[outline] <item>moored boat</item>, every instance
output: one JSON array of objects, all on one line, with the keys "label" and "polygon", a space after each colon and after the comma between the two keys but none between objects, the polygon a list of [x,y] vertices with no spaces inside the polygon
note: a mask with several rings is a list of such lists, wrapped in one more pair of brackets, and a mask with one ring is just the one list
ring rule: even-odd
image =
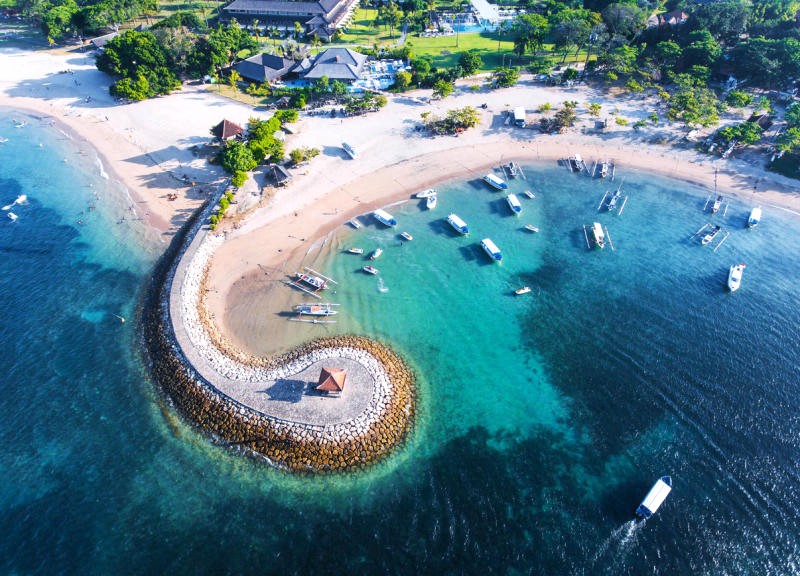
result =
[{"label": "moored boat", "polygon": [[525,190],[524,193],[529,199],[535,199],[536,196],[535,195],[531,190]]},{"label": "moored boat", "polygon": [[703,237],[701,241],[702,245],[706,245],[712,242],[721,230],[721,226],[717,225],[713,225],[707,233]]},{"label": "moored boat", "polygon": [[393,227],[397,225],[397,221],[392,215],[385,211],[381,209],[376,209],[373,213],[374,218],[386,226]]},{"label": "moored boat", "polygon": [[526,224],[524,228],[529,231],[534,233],[538,233],[539,232],[539,228],[530,224]]},{"label": "moored boat", "polygon": [[409,233],[404,231],[404,232],[401,233],[401,237],[405,240],[409,241],[413,240],[413,236]]},{"label": "moored boat", "polygon": [[508,194],[506,198],[509,207],[514,214],[518,214],[522,212],[522,207],[516,195],[514,194]]},{"label": "moored boat", "polygon": [[651,517],[660,507],[671,491],[672,487],[672,480],[670,476],[664,476],[658,479],[636,510],[636,514],[641,517],[646,519]]},{"label": "moored boat", "polygon": [[349,220],[349,224],[355,229],[360,229],[362,225],[361,224],[357,219],[353,218],[354,219]]},{"label": "moored boat", "polygon": [[732,292],[736,291],[740,286],[742,278],[743,272],[746,267],[747,266],[743,263],[730,266],[727,284],[729,290]]},{"label": "moored boat", "polygon": [[498,262],[502,261],[502,254],[500,250],[494,243],[490,238],[485,238],[481,241],[481,245],[484,250],[490,257],[494,261]]},{"label": "moored boat", "polygon": [[571,171],[576,171],[581,172],[585,170],[586,168],[585,164],[580,154],[576,154],[568,159],[569,165]]},{"label": "moored boat", "polygon": [[531,292],[531,288],[527,286],[525,286],[515,290],[515,295],[523,295],[528,293]]},{"label": "moored boat", "polygon": [[347,252],[351,254],[355,254],[359,255],[364,253],[364,249],[359,247],[351,247],[347,249]]},{"label": "moored boat", "polygon": [[502,179],[491,173],[487,173],[482,180],[494,188],[498,190],[504,190],[508,189],[508,184]]},{"label": "moored boat", "polygon": [[455,230],[460,234],[465,235],[469,233],[468,225],[458,216],[454,213],[447,216],[447,221],[451,226]]},{"label": "moored boat", "polygon": [[321,278],[314,275],[305,273],[297,272],[296,277],[301,281],[317,289],[328,289],[328,286],[325,280]]},{"label": "moored boat", "polygon": [[378,258],[382,255],[384,249],[380,248],[376,248],[370,256],[370,260],[374,260]]},{"label": "moored boat", "polygon": [[759,223],[761,218],[762,210],[760,206],[752,209],[752,210],[748,218],[747,225],[750,228],[755,228]]},{"label": "moored boat", "polygon": [[722,203],[723,197],[722,195],[718,195],[713,204],[711,208],[711,212],[714,213],[718,212],[720,208]]},{"label": "moored boat", "polygon": [[332,309],[333,304],[327,303],[321,303],[317,304],[309,303],[304,303],[295,306],[295,311],[299,314],[304,315],[327,316],[338,314],[338,311]]},{"label": "moored boat", "polygon": [[430,188],[420,192],[415,193],[415,197],[419,199],[427,198],[432,195],[435,195],[437,191],[435,188]]},{"label": "moored boat", "polygon": [[346,142],[342,142],[341,146],[342,148],[350,158],[355,159],[357,158],[357,153],[353,147],[349,144]]},{"label": "moored boat", "polygon": [[435,193],[426,197],[426,207],[429,211],[430,210],[434,209],[436,206],[438,201],[438,197],[436,193]]},{"label": "moored boat", "polygon": [[363,271],[369,274],[376,275],[379,271],[375,268],[369,265],[366,265],[362,267]]},{"label": "moored boat", "polygon": [[599,175],[601,179],[602,179],[606,178],[609,172],[610,168],[610,163],[606,161],[604,161],[600,163],[600,171]]},{"label": "moored boat", "polygon": [[7,217],[13,222],[15,222],[17,220],[18,216],[12,212],[8,212]]},{"label": "moored boat", "polygon": [[602,227],[599,222],[594,222],[592,228],[592,232],[595,244],[600,248],[604,248],[605,244],[605,235]]}]

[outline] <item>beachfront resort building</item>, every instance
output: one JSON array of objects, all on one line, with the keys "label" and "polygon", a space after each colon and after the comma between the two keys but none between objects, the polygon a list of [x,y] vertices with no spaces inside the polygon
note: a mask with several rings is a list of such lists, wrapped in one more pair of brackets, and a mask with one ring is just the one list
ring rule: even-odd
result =
[{"label": "beachfront resort building", "polygon": [[337,80],[348,83],[356,81],[362,73],[368,57],[365,55],[346,48],[329,48],[315,58],[309,70],[303,75],[304,79],[311,81],[324,77],[330,80]]},{"label": "beachfront resort building", "polygon": [[292,59],[266,53],[262,53],[251,57],[236,64],[234,68],[240,75],[243,78],[250,81],[261,83],[270,83],[280,80],[286,76],[292,74],[300,76],[310,68],[311,63],[306,57],[299,61]]},{"label": "beachfront resort building", "polygon": [[250,23],[258,19],[260,26],[271,27],[286,31],[294,31],[295,22],[299,22],[303,27],[307,36],[315,36],[324,40],[330,40],[334,33],[348,24],[359,0],[327,0],[305,1],[269,0],[235,0],[222,9],[222,20],[229,20],[233,18],[242,23]]},{"label": "beachfront resort building", "polygon": [[365,67],[368,57],[365,55],[346,48],[330,48],[317,55],[312,61],[307,58],[295,60],[265,53],[254,56],[238,63],[234,67],[244,79],[254,82],[273,82],[291,79],[312,82],[326,76],[330,81],[337,80],[348,84],[352,84],[371,71]]}]

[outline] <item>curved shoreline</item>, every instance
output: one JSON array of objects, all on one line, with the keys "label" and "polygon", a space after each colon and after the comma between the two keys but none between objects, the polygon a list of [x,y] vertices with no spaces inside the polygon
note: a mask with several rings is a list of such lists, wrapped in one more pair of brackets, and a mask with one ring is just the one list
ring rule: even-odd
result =
[{"label": "curved shoreline", "polygon": [[[198,255],[198,247],[206,243],[203,225],[212,204],[196,214],[191,224],[177,236],[156,267],[145,307],[143,334],[150,357],[152,375],[182,414],[198,427],[214,436],[219,443],[258,454],[276,467],[294,472],[313,473],[350,470],[365,467],[384,458],[405,441],[414,422],[415,410],[415,376],[400,357],[383,344],[362,337],[344,336],[312,341],[285,354],[267,359],[238,354],[238,363],[212,345],[204,349],[205,359],[197,355],[199,346],[189,338],[183,313],[187,311],[198,313],[199,282],[189,280],[194,298],[185,298],[184,287],[188,271],[203,272],[206,263]],[[254,409],[220,388],[220,382],[232,375],[242,381],[258,383],[277,374],[283,377],[295,374],[312,363],[331,358],[347,358],[366,366],[372,380],[372,391],[368,407],[355,418],[329,424],[286,420]],[[207,370],[212,362],[227,374]]]}]

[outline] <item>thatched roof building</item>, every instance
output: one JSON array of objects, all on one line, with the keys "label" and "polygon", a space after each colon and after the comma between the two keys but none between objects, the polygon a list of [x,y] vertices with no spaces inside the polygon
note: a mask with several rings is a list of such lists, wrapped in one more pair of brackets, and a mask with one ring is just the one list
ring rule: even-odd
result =
[{"label": "thatched roof building", "polygon": [[325,368],[324,366],[321,372],[316,390],[330,394],[339,394],[343,391],[347,373],[346,369],[334,368]]}]

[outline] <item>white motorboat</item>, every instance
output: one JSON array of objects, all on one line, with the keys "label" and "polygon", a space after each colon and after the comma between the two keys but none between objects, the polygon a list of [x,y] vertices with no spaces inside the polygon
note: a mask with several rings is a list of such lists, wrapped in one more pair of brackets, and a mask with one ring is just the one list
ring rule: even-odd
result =
[{"label": "white motorboat", "polygon": [[718,195],[713,204],[711,208],[711,212],[714,213],[718,212],[721,206],[723,200],[723,196],[722,195]]},{"label": "white motorboat", "polygon": [[516,195],[514,194],[508,194],[506,198],[509,207],[513,213],[518,215],[522,211],[522,207]]},{"label": "white motorboat", "polygon": [[295,312],[301,315],[328,316],[337,314],[339,312],[331,308],[334,304],[326,303],[321,303],[317,304],[311,303],[304,303],[295,306]]},{"label": "white motorboat", "polygon": [[515,295],[523,295],[528,293],[531,292],[531,288],[527,286],[525,286],[515,290]]},{"label": "white motorboat", "polygon": [[353,218],[354,219],[349,220],[349,224],[355,229],[360,229],[362,225],[361,224],[357,219]]},{"label": "white motorboat", "polygon": [[360,255],[364,253],[364,249],[359,247],[351,247],[347,249],[347,253],[353,254]]},{"label": "white motorboat", "polygon": [[539,228],[534,226],[531,224],[526,224],[524,228],[529,231],[534,233],[538,233],[539,232]]},{"label": "white motorboat", "polygon": [[639,506],[636,511],[637,515],[645,519],[649,518],[655,513],[663,503],[671,491],[672,487],[672,481],[670,476],[664,476],[658,479]]},{"label": "white motorboat", "polygon": [[483,180],[488,184],[494,188],[498,190],[508,190],[508,184],[502,179],[491,173],[489,173],[484,176]]},{"label": "white motorboat", "polygon": [[430,188],[423,191],[419,192],[415,194],[415,197],[419,199],[427,198],[437,193],[437,190],[434,188]]},{"label": "white motorboat", "polygon": [[341,147],[350,158],[355,159],[357,158],[357,153],[353,147],[349,144],[346,142],[342,142]]},{"label": "white motorboat", "polygon": [[438,200],[438,195],[435,193],[426,197],[426,209],[431,210],[435,208],[437,204]]},{"label": "white motorboat", "polygon": [[762,214],[762,210],[760,206],[752,209],[747,222],[747,226],[750,228],[755,228],[759,224]]},{"label": "white motorboat", "polygon": [[743,263],[730,266],[727,284],[728,287],[731,292],[737,291],[740,286],[742,278],[743,272],[746,267],[747,266]]},{"label": "white motorboat", "polygon": [[8,212],[7,217],[13,222],[15,222],[17,220],[18,216],[12,212]]},{"label": "white motorboat", "polygon": [[413,236],[409,233],[404,231],[400,235],[403,239],[409,241],[413,240]]},{"label": "white motorboat", "polygon": [[468,225],[458,216],[454,213],[447,216],[447,221],[451,226],[455,230],[460,234],[465,235],[469,233]]},{"label": "white motorboat", "polygon": [[386,226],[393,227],[397,225],[397,221],[392,215],[382,209],[378,209],[373,212],[373,217],[381,223]]},{"label": "white motorboat", "polygon": [[600,248],[604,248],[605,244],[605,235],[602,227],[599,222],[594,222],[592,228],[592,232],[595,244]]},{"label": "white motorboat", "polygon": [[525,190],[524,193],[529,199],[535,199],[536,196],[535,195],[531,190]]},{"label": "white motorboat", "polygon": [[370,256],[370,260],[375,260],[381,256],[383,252],[383,248],[376,248]]},{"label": "white motorboat", "polygon": [[490,257],[493,261],[498,262],[502,262],[502,255],[500,250],[494,243],[490,238],[485,238],[481,241],[481,245],[484,250]]},{"label": "white motorboat", "polygon": [[369,265],[366,265],[362,267],[363,271],[369,274],[375,275],[379,273],[379,270]]}]

